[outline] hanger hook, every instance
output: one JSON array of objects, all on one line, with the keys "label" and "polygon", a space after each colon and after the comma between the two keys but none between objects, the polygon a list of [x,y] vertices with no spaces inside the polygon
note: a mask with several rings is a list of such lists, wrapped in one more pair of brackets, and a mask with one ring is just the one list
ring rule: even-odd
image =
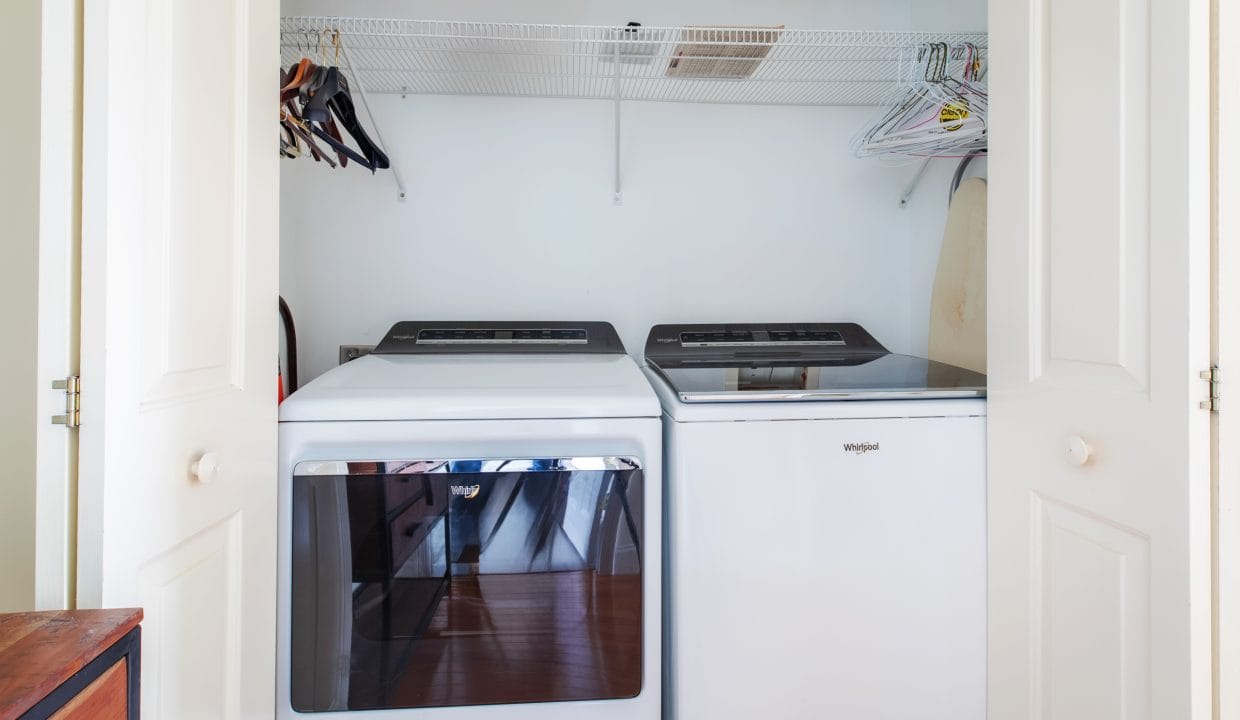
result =
[{"label": "hanger hook", "polygon": [[937,45],[927,42],[919,54],[919,62],[924,55],[925,59],[925,65],[923,75],[924,82],[932,82],[932,78],[933,68],[936,62]]}]

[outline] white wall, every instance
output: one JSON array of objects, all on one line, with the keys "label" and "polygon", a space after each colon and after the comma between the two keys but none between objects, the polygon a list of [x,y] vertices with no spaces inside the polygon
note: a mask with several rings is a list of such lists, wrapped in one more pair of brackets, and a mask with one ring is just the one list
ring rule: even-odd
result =
[{"label": "white wall", "polygon": [[[925,352],[930,287],[944,220],[952,161],[936,161],[909,210],[897,210],[898,199],[917,167],[856,160],[848,152],[848,140],[875,112],[865,108],[782,108],[628,103],[623,110],[623,205],[612,205],[612,106],[607,102],[501,98],[380,96],[371,101],[391,153],[404,172],[411,199],[399,204],[389,174],[370,175],[355,168],[334,171],[305,159],[282,164],[282,291],[297,318],[303,382],[336,364],[338,344],[373,344],[399,319],[606,319],[615,323],[631,353],[640,354],[648,327],[656,322],[713,321],[844,320],[861,322],[894,351]],[[621,13],[600,0],[523,3],[475,0],[459,3],[380,0],[345,5],[339,0],[285,0],[285,14],[341,14],[544,22],[613,23],[635,20],[651,25],[744,23],[816,28],[952,30],[985,28],[984,0],[938,0],[928,9],[908,0],[740,2],[629,2]]]},{"label": "white wall", "polygon": [[39,110],[40,4],[39,0],[8,0],[0,5],[0,26],[6,29],[11,57],[22,58],[20,71],[9,73],[6,88],[8,112],[0,113],[0,136],[10,139],[0,175],[0,217],[5,222],[0,247],[0,331],[8,351],[0,355],[0,458],[4,459],[0,475],[0,612],[34,609],[35,584],[36,372],[38,245]]}]

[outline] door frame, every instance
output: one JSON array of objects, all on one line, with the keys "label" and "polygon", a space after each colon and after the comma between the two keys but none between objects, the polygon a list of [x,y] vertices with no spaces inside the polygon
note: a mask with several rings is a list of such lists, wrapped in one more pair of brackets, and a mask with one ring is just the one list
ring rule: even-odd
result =
[{"label": "door frame", "polygon": [[1226,0],[1214,0],[1212,29],[1214,110],[1212,131],[1214,148],[1213,227],[1213,283],[1214,364],[1220,368],[1222,396],[1213,426],[1214,532],[1213,542],[1215,590],[1214,609],[1216,718],[1240,718],[1240,511],[1240,403],[1240,395],[1230,399],[1227,382],[1240,367],[1240,285],[1227,279],[1240,278],[1240,209],[1233,200],[1240,196],[1240,48],[1233,42],[1221,42],[1221,38],[1240,38],[1240,7]]},{"label": "door frame", "polygon": [[52,423],[51,417],[65,413],[65,392],[52,389],[52,382],[79,373],[81,246],[82,69],[82,0],[41,0],[40,111],[39,223],[37,321],[37,402],[35,456],[35,608],[41,610],[69,609],[75,607],[77,523],[77,432]]}]

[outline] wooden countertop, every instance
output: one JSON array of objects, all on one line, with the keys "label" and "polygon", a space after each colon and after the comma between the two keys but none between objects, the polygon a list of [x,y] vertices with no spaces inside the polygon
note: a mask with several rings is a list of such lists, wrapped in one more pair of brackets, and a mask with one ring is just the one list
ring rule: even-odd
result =
[{"label": "wooden countertop", "polygon": [[21,715],[140,623],[143,616],[141,609],[116,609],[112,610],[85,610],[0,614],[0,720],[10,720]]}]

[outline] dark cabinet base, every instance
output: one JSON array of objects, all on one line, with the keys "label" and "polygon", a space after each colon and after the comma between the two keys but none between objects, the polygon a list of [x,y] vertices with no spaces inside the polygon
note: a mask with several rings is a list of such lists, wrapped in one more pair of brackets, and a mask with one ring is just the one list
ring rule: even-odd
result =
[{"label": "dark cabinet base", "polygon": [[[20,716],[20,720],[74,720],[90,718],[100,720],[108,720],[116,716],[113,710],[114,704],[110,702],[102,707],[92,706],[86,715],[88,705],[81,704],[81,713],[70,704],[96,686],[96,682],[120,665],[125,675],[125,686],[123,712],[119,717],[125,720],[140,720],[140,627],[135,627],[119,641],[108,648],[24,714]],[[95,692],[103,693],[112,691],[110,687],[102,687]]]},{"label": "dark cabinet base", "polygon": [[140,716],[140,658],[142,609],[123,609],[58,611],[0,614],[0,720],[137,720]]}]

